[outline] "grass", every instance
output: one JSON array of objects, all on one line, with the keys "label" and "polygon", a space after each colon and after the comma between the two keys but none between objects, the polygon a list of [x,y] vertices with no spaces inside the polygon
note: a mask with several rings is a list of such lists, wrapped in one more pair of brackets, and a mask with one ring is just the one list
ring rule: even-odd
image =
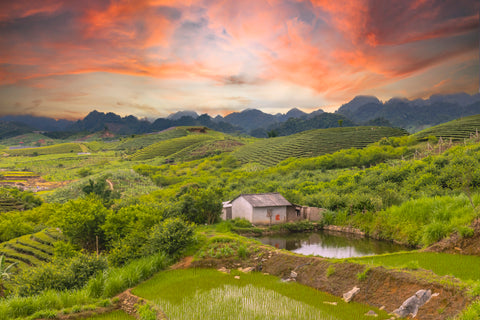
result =
[{"label": "grass", "polygon": [[250,163],[254,162],[263,165],[272,166],[288,158],[304,158],[313,157],[334,152],[342,149],[355,148],[362,148],[385,137],[402,136],[406,132],[400,129],[383,127],[349,127],[347,128],[337,128],[310,130],[289,136],[265,139],[259,140],[239,148],[232,154],[243,163]]},{"label": "grass", "polygon": [[[180,319],[321,319],[369,319],[364,314],[373,308],[355,303],[346,304],[341,299],[297,283],[289,283],[281,282],[277,277],[255,273],[244,274],[235,271],[230,274],[225,274],[209,269],[188,269],[167,271],[158,274],[148,281],[141,284],[134,289],[133,293],[156,303],[166,314],[171,320]],[[337,306],[323,303],[328,302],[337,302]],[[385,312],[375,310],[382,316],[386,316]],[[239,275],[241,279],[235,279],[233,275]]]},{"label": "grass", "polygon": [[444,139],[461,140],[470,138],[472,135],[478,137],[478,131],[480,131],[480,115],[475,115],[471,116],[465,117],[422,130],[414,135],[420,140],[426,140],[430,136],[442,137]]},{"label": "grass", "polygon": [[91,317],[85,318],[83,319],[90,320],[132,320],[137,319],[121,310],[118,310],[110,313],[99,314]]},{"label": "grass", "polygon": [[471,280],[475,281],[480,280],[480,256],[460,255],[455,255],[443,253],[417,252],[405,252],[366,257],[352,258],[347,260],[354,262],[363,262],[371,264],[399,268],[408,268],[412,269],[419,268],[432,271],[436,274],[441,276],[448,275],[452,275],[459,279],[466,281]]}]

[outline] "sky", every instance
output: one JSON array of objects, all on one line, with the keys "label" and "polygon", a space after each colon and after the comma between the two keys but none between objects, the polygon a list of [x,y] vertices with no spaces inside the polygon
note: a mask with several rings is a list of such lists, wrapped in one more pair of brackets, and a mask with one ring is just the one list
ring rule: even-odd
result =
[{"label": "sky", "polygon": [[72,120],[82,118],[93,110],[155,119],[180,110],[191,110],[216,116],[253,107],[269,113],[285,112],[295,107],[308,112],[321,108],[331,112],[358,95],[373,95],[384,101],[394,97],[427,98],[431,95],[464,92],[471,94],[479,92],[479,0],[186,0],[182,1],[162,0],[40,0],[0,0],[0,115],[25,114]]}]

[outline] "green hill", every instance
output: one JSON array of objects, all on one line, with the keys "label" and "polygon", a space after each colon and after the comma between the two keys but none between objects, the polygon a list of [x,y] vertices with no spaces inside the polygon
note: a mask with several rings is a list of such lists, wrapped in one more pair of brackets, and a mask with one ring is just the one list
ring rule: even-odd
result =
[{"label": "green hill", "polygon": [[54,145],[51,146],[34,148],[14,149],[10,149],[3,151],[9,155],[18,156],[23,156],[46,155],[52,154],[73,153],[78,153],[88,151],[86,147],[78,143],[63,143]]},{"label": "green hill", "polygon": [[427,137],[432,136],[440,137],[455,140],[461,140],[465,138],[469,138],[473,135],[478,135],[480,130],[480,113],[479,115],[475,115],[457,119],[449,122],[432,127],[428,128],[417,133],[414,135],[420,140],[425,140]]},{"label": "green hill", "polygon": [[55,143],[55,140],[52,139],[44,135],[37,133],[27,133],[25,134],[19,135],[11,138],[5,139],[2,142],[3,145],[9,146],[20,145],[20,144],[32,146],[40,146],[51,145]]},{"label": "green hill", "polygon": [[405,135],[406,131],[402,129],[386,127],[347,127],[345,128],[318,129],[303,132],[289,136],[265,139],[249,144],[239,148],[233,152],[234,156],[244,163],[255,162],[265,165],[274,165],[290,157],[313,157],[337,151],[342,149],[355,148],[362,148],[369,144],[379,140],[384,137],[399,136]]},{"label": "green hill", "polygon": [[202,127],[190,127],[186,129],[188,131],[188,135],[180,137],[157,142],[135,152],[130,158],[132,160],[145,160],[157,157],[171,157],[177,153],[189,147],[187,154],[182,154],[182,158],[185,158],[188,153],[193,152],[194,148],[202,146],[206,142],[210,142],[218,140],[222,140],[225,138],[225,134],[207,129]]},{"label": "green hill", "polygon": [[188,128],[180,127],[178,128],[173,128],[162,131],[157,133],[140,135],[128,138],[123,139],[115,146],[114,150],[123,150],[132,151],[132,153],[137,150],[144,148],[150,145],[158,142],[181,137],[188,135]]}]

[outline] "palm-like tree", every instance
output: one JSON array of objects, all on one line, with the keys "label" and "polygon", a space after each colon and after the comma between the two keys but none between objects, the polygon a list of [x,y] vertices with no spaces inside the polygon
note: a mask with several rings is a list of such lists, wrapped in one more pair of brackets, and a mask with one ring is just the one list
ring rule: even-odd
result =
[{"label": "palm-like tree", "polygon": [[5,257],[3,254],[0,258],[0,297],[4,297],[4,291],[3,280],[7,280],[10,279],[11,271],[10,271],[12,267],[16,265],[18,263],[14,263],[7,266],[6,263]]}]

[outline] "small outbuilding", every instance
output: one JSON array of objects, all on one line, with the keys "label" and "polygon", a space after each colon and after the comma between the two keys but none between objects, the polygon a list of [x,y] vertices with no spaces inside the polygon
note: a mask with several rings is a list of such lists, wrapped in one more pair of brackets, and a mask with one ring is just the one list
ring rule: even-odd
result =
[{"label": "small outbuilding", "polygon": [[279,193],[263,193],[261,194],[243,194],[228,202],[224,202],[222,218],[226,220],[238,218],[244,218],[254,224],[275,224],[287,222],[287,215],[289,211],[295,211],[295,207]]},{"label": "small outbuilding", "polygon": [[242,194],[230,201],[223,202],[223,209],[221,217],[224,221],[237,218],[243,218],[249,221],[253,224],[263,225],[267,225],[304,220],[317,221],[321,219],[323,209],[294,205],[287,200],[279,193],[263,193],[259,194]]}]

